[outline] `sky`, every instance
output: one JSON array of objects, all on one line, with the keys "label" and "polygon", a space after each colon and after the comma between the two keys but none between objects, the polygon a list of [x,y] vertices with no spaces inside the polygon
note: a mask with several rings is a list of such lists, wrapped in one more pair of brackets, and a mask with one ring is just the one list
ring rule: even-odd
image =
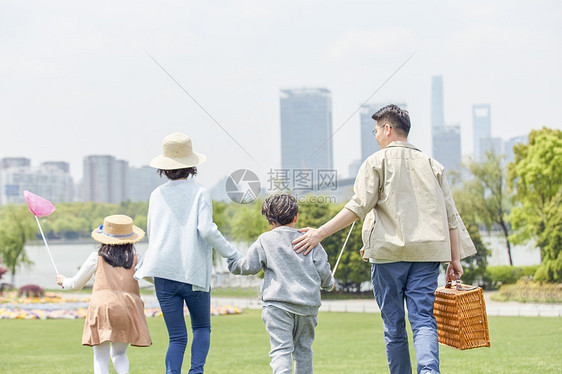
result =
[{"label": "sky", "polygon": [[199,167],[198,182],[210,187],[237,169],[252,169],[264,181],[268,170],[281,168],[279,96],[280,88],[323,87],[332,91],[334,164],[340,177],[348,177],[348,165],[360,157],[359,106],[367,101],[407,103],[413,126],[408,140],[430,154],[430,108],[431,76],[443,75],[445,123],[461,125],[462,154],[472,153],[472,104],[491,104],[492,136],[508,139],[542,127],[562,128],[560,112],[562,101],[562,1],[314,1],[95,1],[40,1],[0,0],[0,157],[29,157],[35,167],[45,161],[68,161],[76,183],[82,176],[82,159],[88,155],[111,154],[135,167],[145,165],[161,152],[162,138],[176,130],[191,136],[194,150],[206,154],[209,160]]}]

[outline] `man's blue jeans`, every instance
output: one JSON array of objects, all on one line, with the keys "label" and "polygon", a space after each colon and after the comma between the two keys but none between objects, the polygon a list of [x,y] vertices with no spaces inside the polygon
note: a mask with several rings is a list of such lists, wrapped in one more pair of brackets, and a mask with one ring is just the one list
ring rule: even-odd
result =
[{"label": "man's blue jeans", "polygon": [[191,346],[191,365],[190,374],[203,373],[207,355],[209,350],[211,329],[210,322],[210,292],[193,291],[190,284],[155,277],[155,289],[169,335],[169,344],[165,361],[167,374],[180,374],[184,355],[188,339],[184,315],[184,301],[187,306],[190,315],[193,338]]},{"label": "man's blue jeans", "polygon": [[404,301],[406,301],[408,312],[408,318],[412,328],[418,373],[439,373],[439,355],[438,338],[433,308],[435,297],[434,292],[437,287],[437,280],[439,273],[439,262],[395,262],[382,264],[373,264],[371,272],[375,298],[380,309],[383,322],[386,352],[390,372],[394,374],[405,374],[412,372],[408,347],[408,340],[406,330]]}]

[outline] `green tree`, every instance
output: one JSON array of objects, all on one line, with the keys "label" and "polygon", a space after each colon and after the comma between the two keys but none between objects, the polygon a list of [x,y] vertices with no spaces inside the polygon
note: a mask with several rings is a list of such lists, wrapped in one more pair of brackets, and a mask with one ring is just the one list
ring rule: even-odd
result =
[{"label": "green tree", "polygon": [[[369,271],[370,267],[368,263],[363,261],[359,251],[362,247],[361,226],[361,222],[357,221],[351,233],[347,244],[342,256],[335,275],[335,278],[343,284],[344,290],[359,291],[361,283],[369,280],[370,276]],[[310,227],[317,228],[335,216],[345,206],[331,203],[317,196],[309,196],[299,202],[299,219],[297,223],[297,227]],[[323,240],[321,244],[327,252],[330,264],[333,269],[351,227],[348,227],[333,234]]]},{"label": "green tree", "polygon": [[0,256],[3,262],[11,272],[11,283],[14,284],[15,276],[18,267],[22,265],[31,264],[32,262],[27,256],[25,249],[26,240],[33,237],[35,231],[33,215],[27,210],[27,206],[22,205],[18,206],[9,205],[4,207],[0,212]]},{"label": "green tree", "polygon": [[562,185],[550,203],[545,206],[545,220],[546,224],[543,231],[538,235],[538,245],[542,248],[544,253],[541,264],[537,270],[534,278],[538,281],[549,281],[562,282]]},{"label": "green tree", "polygon": [[82,217],[61,217],[55,220],[50,224],[48,226],[52,233],[58,237],[61,237],[67,239],[77,239],[81,237],[85,237],[90,234],[88,221]]},{"label": "green tree", "polygon": [[478,227],[478,212],[473,203],[473,197],[466,190],[466,186],[462,186],[464,187],[453,190],[453,195],[457,209],[477,250],[475,255],[467,257],[461,261],[464,271],[462,281],[468,284],[472,284],[476,281],[486,282],[485,276],[488,260],[487,260],[490,253],[489,249],[483,244]]},{"label": "green tree", "polygon": [[508,182],[515,191],[515,198],[516,204],[510,214],[510,221],[515,232],[512,236],[512,240],[516,243],[522,243],[532,238],[536,239],[541,252],[541,265],[537,271],[536,277],[544,280],[553,281],[562,279],[562,268],[559,264],[560,242],[556,234],[560,229],[559,222],[560,213],[558,201],[562,184],[562,137],[562,131],[544,127],[540,130],[530,131],[528,144],[521,144],[514,146],[515,162],[508,164]]},{"label": "green tree", "polygon": [[490,230],[495,224],[501,229],[505,239],[507,252],[510,266],[513,266],[511,250],[511,245],[509,237],[510,231],[510,227],[508,217],[510,206],[510,197],[507,190],[506,175],[505,170],[502,166],[502,156],[496,155],[492,150],[486,153],[486,159],[482,162],[469,161],[466,167],[473,177],[464,183],[464,191],[469,197],[477,218]]},{"label": "green tree", "polygon": [[254,203],[248,204],[230,204],[232,207],[230,212],[234,214],[230,220],[230,235],[234,240],[250,242],[251,243],[257,239],[259,235],[270,229],[267,221],[261,213],[262,199],[257,199]]}]

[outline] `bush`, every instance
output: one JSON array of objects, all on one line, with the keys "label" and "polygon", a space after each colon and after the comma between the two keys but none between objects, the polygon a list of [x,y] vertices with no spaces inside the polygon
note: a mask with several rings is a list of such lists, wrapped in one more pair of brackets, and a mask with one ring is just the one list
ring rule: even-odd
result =
[{"label": "bush", "polygon": [[525,280],[520,280],[515,284],[508,284],[501,286],[497,300],[506,301],[558,303],[562,302],[562,284],[542,283]]},{"label": "bush", "polygon": [[489,282],[493,288],[497,288],[503,285],[510,284],[514,284],[518,281],[523,277],[532,278],[540,265],[535,265],[533,266],[524,266],[520,267],[506,266],[497,266],[487,267],[485,277]]}]

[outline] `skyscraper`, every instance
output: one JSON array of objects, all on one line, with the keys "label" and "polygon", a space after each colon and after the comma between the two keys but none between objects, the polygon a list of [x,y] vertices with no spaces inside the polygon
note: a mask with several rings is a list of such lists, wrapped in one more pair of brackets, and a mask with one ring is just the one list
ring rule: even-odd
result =
[{"label": "skyscraper", "polygon": [[444,105],[443,82],[442,76],[432,76],[431,109],[431,126],[432,148],[432,156],[444,166],[447,171],[456,170],[460,169],[461,159],[461,138],[460,125],[446,125],[444,117]]},{"label": "skyscraper", "polygon": [[161,178],[158,174],[156,169],[148,166],[144,166],[137,168],[133,167],[129,168],[129,178],[127,198],[132,201],[146,201],[149,199],[150,195],[155,188],[167,181],[167,178]]},{"label": "skyscraper", "polygon": [[431,101],[431,122],[432,130],[436,128],[445,127],[444,112],[443,83],[442,76],[432,76]]},{"label": "skyscraper", "polygon": [[526,135],[522,135],[524,136],[519,136],[508,139],[510,140],[504,141],[503,145],[505,157],[504,161],[506,164],[515,161],[515,157],[513,149],[515,145],[520,144],[527,144],[528,142],[528,136]]},{"label": "skyscraper", "polygon": [[281,147],[281,160],[282,168],[286,170],[305,169],[333,169],[332,130],[332,109],[331,94],[329,90],[324,88],[303,88],[301,89],[283,89],[280,93]]},{"label": "skyscraper", "polygon": [[[361,106],[360,115],[360,128],[361,150],[361,162],[365,161],[368,157],[380,149],[380,146],[377,142],[375,137],[372,132],[374,129],[376,122],[372,119],[372,115],[385,106],[392,103],[375,103],[373,104],[366,104]],[[403,109],[407,110],[407,105],[404,103],[399,103],[394,105],[396,105]]]},{"label": "skyscraper", "polygon": [[433,142],[433,157],[443,165],[446,171],[459,170],[461,162],[461,144],[460,125],[449,125],[433,129],[433,134],[432,138]]},{"label": "skyscraper", "polygon": [[128,162],[123,160],[116,160],[114,156],[106,155],[93,155],[84,157],[83,200],[88,201],[112,203],[120,203],[127,199],[128,183]]},{"label": "skyscraper", "polygon": [[473,105],[473,158],[477,161],[481,161],[484,159],[485,151],[491,147],[483,149],[481,145],[491,144],[491,108],[489,104],[481,104],[479,105]]}]

